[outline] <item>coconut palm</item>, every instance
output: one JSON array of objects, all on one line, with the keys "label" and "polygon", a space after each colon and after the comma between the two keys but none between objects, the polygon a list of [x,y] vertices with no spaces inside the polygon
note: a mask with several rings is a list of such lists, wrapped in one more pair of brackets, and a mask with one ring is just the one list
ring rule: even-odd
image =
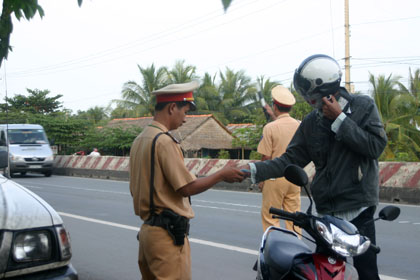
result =
[{"label": "coconut palm", "polygon": [[96,125],[102,121],[108,118],[107,109],[104,107],[95,106],[90,108],[86,111],[86,116],[89,121]]},{"label": "coconut palm", "polygon": [[251,108],[255,100],[256,88],[251,82],[251,78],[248,77],[243,70],[235,72],[227,67],[225,73],[219,72],[221,81],[219,88],[219,93],[221,100],[219,111],[222,111],[229,121],[235,123],[239,123],[245,121],[249,117]]},{"label": "coconut palm", "polygon": [[169,83],[185,83],[198,78],[195,73],[196,71],[196,67],[191,65],[188,65],[184,66],[185,61],[184,60],[180,60],[178,61],[177,61],[172,69],[167,71],[167,75],[168,77]]},{"label": "coconut palm", "polygon": [[111,100],[113,101],[111,102],[117,104],[117,108],[132,117],[151,116],[154,109],[155,97],[151,93],[155,90],[168,84],[167,74],[167,70],[164,66],[158,69],[157,70],[153,63],[150,67],[144,68],[138,65],[139,70],[142,76],[142,85],[140,85],[134,81],[128,81],[123,85],[122,94],[122,99]]},{"label": "coconut palm", "polygon": [[409,84],[407,88],[406,86],[401,83],[398,84],[402,93],[405,93],[411,96],[412,105],[415,106],[417,113],[415,117],[412,121],[415,122],[416,125],[419,129],[420,125],[420,69],[416,69],[413,76],[410,67],[409,72]]},{"label": "coconut palm", "polygon": [[276,81],[270,81],[270,79],[265,79],[264,75],[257,77],[257,88],[260,93],[261,91],[261,93],[264,98],[266,102],[266,103],[270,104],[272,100],[271,93],[272,88],[273,88],[278,85],[281,85],[281,83]]},{"label": "coconut palm", "polygon": [[388,144],[385,149],[385,153],[381,156],[382,159],[395,160],[418,160],[420,153],[420,148],[418,143],[420,143],[420,132],[416,127],[412,120],[416,118],[417,110],[413,104],[413,98],[408,93],[400,92],[395,88],[399,85],[399,76],[393,77],[391,73],[388,77],[380,74],[376,79],[371,73],[369,79],[373,88],[372,95],[378,108],[379,113],[384,125],[388,138]]},{"label": "coconut palm", "polygon": [[202,111],[206,113],[213,111],[217,111],[218,106],[220,102],[220,97],[218,93],[217,87],[215,83],[215,76],[217,75],[212,76],[208,73],[205,73],[201,84],[194,96],[198,111]]},{"label": "coconut palm", "polygon": [[294,118],[302,121],[306,115],[308,115],[313,109],[305,100],[295,89],[292,81],[289,87],[289,88],[291,92],[294,96],[296,100],[296,102],[292,109],[291,114],[292,117]]}]

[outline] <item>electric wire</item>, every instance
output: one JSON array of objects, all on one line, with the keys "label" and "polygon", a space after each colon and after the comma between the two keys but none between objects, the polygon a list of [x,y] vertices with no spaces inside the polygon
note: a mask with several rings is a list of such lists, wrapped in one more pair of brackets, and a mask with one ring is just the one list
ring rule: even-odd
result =
[{"label": "electric wire", "polygon": [[[79,66],[78,68],[82,68],[96,65],[112,61],[131,56],[151,50],[161,46],[170,44],[193,36],[201,33],[227,24],[263,11],[271,8],[274,6],[287,2],[289,0],[283,0],[285,1],[278,2],[257,10],[255,10],[249,13],[235,18],[229,21],[225,21],[217,25],[212,26],[182,37],[179,37],[170,41],[161,42],[153,46],[115,57],[106,59],[92,63]],[[126,46],[122,46],[100,52],[100,55],[87,56],[80,59],[71,60],[61,63],[37,68],[13,72],[8,74],[16,77],[20,77],[29,75],[38,74],[41,72],[47,72],[47,74],[54,70],[60,70],[55,72],[73,70],[77,68],[63,68],[66,67],[85,62],[89,62],[91,60],[95,60],[111,54],[114,49],[121,49],[115,53],[118,53],[131,47]],[[224,15],[217,15],[207,19],[197,18],[198,22],[194,21],[188,22],[169,30],[151,35],[149,40],[141,40],[132,43],[134,47],[143,44],[156,41],[159,39],[164,38],[168,36],[172,36],[181,31],[185,32],[187,28],[197,28],[198,25],[205,23],[216,18]],[[252,1],[247,4],[248,5],[258,1]],[[239,10],[237,8],[232,10],[233,12]],[[243,5],[238,7],[242,8],[246,5]],[[209,14],[211,15],[215,12]],[[131,44],[129,43],[125,45]]]}]

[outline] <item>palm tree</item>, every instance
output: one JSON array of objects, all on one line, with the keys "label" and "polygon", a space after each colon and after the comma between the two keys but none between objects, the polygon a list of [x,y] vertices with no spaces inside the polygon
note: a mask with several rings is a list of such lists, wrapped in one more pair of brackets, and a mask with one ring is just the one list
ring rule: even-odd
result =
[{"label": "palm tree", "polygon": [[420,69],[416,69],[413,76],[410,67],[409,72],[409,84],[408,88],[403,85],[402,83],[398,83],[401,92],[407,94],[411,96],[412,104],[416,109],[417,113],[416,117],[412,120],[416,125],[419,129],[420,125]]},{"label": "palm tree", "polygon": [[87,119],[93,123],[93,124],[97,125],[100,121],[104,120],[108,117],[106,108],[97,106],[91,108],[89,108],[86,112]]},{"label": "palm tree", "polygon": [[235,72],[227,67],[224,75],[221,71],[220,74],[221,82],[219,88],[219,94],[221,98],[221,102],[219,107],[219,111],[222,111],[229,121],[235,123],[239,123],[245,121],[250,115],[250,111],[253,104],[252,101],[255,101],[256,88],[251,82],[251,78],[248,77],[243,70]]},{"label": "palm tree", "polygon": [[369,73],[369,81],[373,88],[372,94],[378,109],[381,118],[384,123],[388,121],[388,119],[392,117],[392,113],[390,105],[393,98],[397,96],[400,93],[394,88],[398,83],[400,78],[399,76],[393,77],[391,73],[388,77],[380,74],[376,79],[373,74]]},{"label": "palm tree", "polygon": [[397,91],[396,86],[400,85],[399,81],[399,77],[392,77],[392,74],[387,77],[380,75],[376,78],[370,73],[369,80],[373,88],[372,95],[378,108],[379,113],[384,125],[388,138],[388,143],[384,153],[381,158],[391,160],[418,160],[420,153],[420,148],[418,143],[420,143],[420,132],[416,127],[413,119],[418,118],[417,113],[417,109],[413,104],[413,98],[409,94]]},{"label": "palm tree", "polygon": [[185,83],[197,78],[198,78],[195,74],[196,70],[196,66],[188,65],[184,66],[185,60],[181,60],[176,62],[173,68],[169,71],[167,71],[167,75],[168,77],[169,83]]},{"label": "palm tree", "polygon": [[217,111],[218,106],[220,102],[220,100],[216,84],[215,83],[215,79],[216,75],[212,76],[208,73],[205,73],[201,84],[194,96],[195,101],[197,106],[197,110],[206,113],[213,111]]},{"label": "palm tree", "polygon": [[293,82],[292,81],[289,87],[289,88],[291,92],[294,96],[296,100],[296,102],[291,112],[291,116],[294,118],[302,121],[305,117],[305,116],[309,114],[313,109],[300,94],[296,91],[294,87]]},{"label": "palm tree", "polygon": [[156,70],[154,64],[149,67],[143,69],[139,64],[138,67],[142,76],[142,85],[140,85],[134,81],[128,81],[123,85],[122,94],[123,99],[116,99],[111,102],[117,104],[118,110],[124,112],[124,114],[130,113],[129,116],[132,117],[151,116],[154,109],[155,97],[151,93],[155,90],[160,88],[168,84],[167,70],[164,66]]},{"label": "palm tree", "polygon": [[271,93],[272,88],[273,88],[278,85],[281,85],[281,83],[276,81],[270,81],[270,79],[265,79],[264,75],[257,77],[257,88],[260,93],[261,91],[261,93],[264,98],[266,102],[266,103],[270,104],[272,100]]}]

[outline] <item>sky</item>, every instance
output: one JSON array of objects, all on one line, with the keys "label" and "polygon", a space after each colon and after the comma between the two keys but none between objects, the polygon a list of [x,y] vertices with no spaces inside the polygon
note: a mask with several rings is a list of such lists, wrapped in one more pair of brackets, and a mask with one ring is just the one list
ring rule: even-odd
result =
[{"label": "sky", "polygon": [[[28,95],[26,89],[50,90],[50,97],[60,94],[63,107],[76,112],[97,106],[106,107],[115,99],[120,99],[124,83],[128,81],[142,82],[138,66],[173,67],[177,61],[184,60],[184,64],[196,66],[198,75],[203,76],[206,72],[213,75],[223,72],[228,68],[235,71],[243,70],[254,82],[260,75],[290,87],[294,71],[307,56],[319,53],[330,55],[344,68],[344,0],[234,0],[230,8],[224,12],[221,0],[84,0],[80,8],[75,0],[37,0],[46,13],[42,20],[38,15],[30,21],[13,19],[14,28],[11,38],[12,51],[0,70],[0,100],[19,94]],[[356,91],[369,93],[369,74],[401,76],[401,82],[407,84],[410,66],[412,71],[420,67],[420,0],[349,0],[350,30],[351,81]]]}]

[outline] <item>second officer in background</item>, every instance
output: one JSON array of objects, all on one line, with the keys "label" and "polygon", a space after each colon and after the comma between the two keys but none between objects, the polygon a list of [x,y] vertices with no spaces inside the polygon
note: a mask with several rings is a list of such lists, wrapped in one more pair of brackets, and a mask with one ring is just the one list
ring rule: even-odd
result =
[{"label": "second officer in background", "polygon": [[[271,94],[273,102],[273,112],[276,119],[264,126],[263,132],[263,136],[258,146],[257,150],[262,156],[262,161],[272,159],[280,156],[285,152],[288,145],[296,131],[300,123],[299,121],[291,117],[289,113],[295,103],[295,99],[292,93],[285,87],[278,85],[272,89]],[[269,212],[269,207],[274,207],[282,209],[289,212],[295,212],[300,210],[301,201],[300,196],[300,188],[283,178],[270,179],[260,183],[259,186],[262,191],[262,203],[261,212],[263,232],[270,226],[279,226],[279,219],[274,219]],[[293,222],[287,220],[285,223],[287,229],[293,231]],[[295,226],[295,230],[301,234],[301,229]]]}]

